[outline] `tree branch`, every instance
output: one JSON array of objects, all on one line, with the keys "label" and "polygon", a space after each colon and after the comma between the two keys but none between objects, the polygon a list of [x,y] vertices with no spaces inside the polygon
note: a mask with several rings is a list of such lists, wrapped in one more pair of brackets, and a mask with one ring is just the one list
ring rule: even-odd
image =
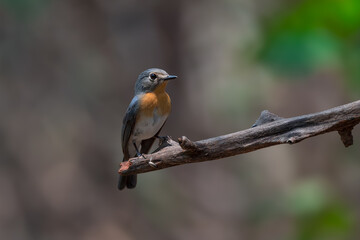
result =
[{"label": "tree branch", "polygon": [[154,153],[145,155],[146,158],[133,158],[120,164],[119,174],[124,175],[138,174],[184,164],[214,160],[254,151],[262,148],[285,143],[292,144],[297,143],[307,138],[333,131],[338,131],[341,137],[343,144],[347,147],[353,144],[353,138],[351,132],[354,126],[360,122],[360,100],[348,104],[317,113],[290,118],[281,118],[273,114],[266,110],[262,112],[259,118],[255,123],[252,128],[229,134],[199,141],[193,142],[184,136],[176,142],[169,138],[165,141],[159,147]]}]

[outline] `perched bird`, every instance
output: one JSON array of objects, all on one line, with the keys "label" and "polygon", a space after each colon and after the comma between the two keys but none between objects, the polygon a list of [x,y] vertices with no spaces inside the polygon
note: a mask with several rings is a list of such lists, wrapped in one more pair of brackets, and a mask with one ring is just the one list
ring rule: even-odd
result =
[{"label": "perched bird", "polygon": [[[141,157],[143,153],[148,153],[153,143],[167,119],[171,110],[171,101],[169,95],[164,91],[169,80],[177,78],[177,76],[169,75],[166,71],[156,68],[152,68],[146,70],[139,75],[135,85],[135,95],[127,109],[126,114],[123,120],[122,135],[122,148],[124,156],[123,161],[127,161],[129,158],[137,156]],[[129,176],[120,176],[118,184],[118,189],[121,190],[125,188],[125,186],[130,189],[135,188],[137,181],[137,175],[131,175]]]}]

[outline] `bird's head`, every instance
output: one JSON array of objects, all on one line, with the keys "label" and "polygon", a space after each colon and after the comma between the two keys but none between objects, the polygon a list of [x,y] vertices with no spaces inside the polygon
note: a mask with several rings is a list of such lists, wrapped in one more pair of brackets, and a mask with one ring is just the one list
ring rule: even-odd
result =
[{"label": "bird's head", "polygon": [[158,89],[160,89],[164,90],[166,86],[168,80],[174,79],[178,77],[174,75],[170,75],[165,71],[161,69],[156,68],[152,68],[146,70],[139,75],[135,85],[135,94],[153,92]]}]

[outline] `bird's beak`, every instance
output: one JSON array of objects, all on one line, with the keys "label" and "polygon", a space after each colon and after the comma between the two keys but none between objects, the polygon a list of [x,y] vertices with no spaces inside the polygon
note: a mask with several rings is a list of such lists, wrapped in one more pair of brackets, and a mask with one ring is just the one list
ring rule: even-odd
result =
[{"label": "bird's beak", "polygon": [[177,78],[177,76],[173,75],[168,75],[167,77],[163,78],[164,81],[171,80]]}]

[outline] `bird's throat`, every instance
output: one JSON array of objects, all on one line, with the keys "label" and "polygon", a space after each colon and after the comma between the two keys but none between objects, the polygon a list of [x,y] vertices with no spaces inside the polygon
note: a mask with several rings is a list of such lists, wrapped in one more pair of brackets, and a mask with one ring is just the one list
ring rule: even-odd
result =
[{"label": "bird's throat", "polygon": [[171,101],[169,95],[165,92],[165,88],[167,83],[163,83],[157,87],[154,91],[149,93],[145,93],[141,98],[140,103],[140,112],[141,112],[143,116],[152,117],[154,113],[155,108],[156,108],[159,114],[162,115],[167,115],[170,113],[171,109]]},{"label": "bird's throat", "polygon": [[157,95],[165,92],[165,89],[167,85],[167,81],[164,82],[158,85],[154,91],[155,95],[156,93]]}]

